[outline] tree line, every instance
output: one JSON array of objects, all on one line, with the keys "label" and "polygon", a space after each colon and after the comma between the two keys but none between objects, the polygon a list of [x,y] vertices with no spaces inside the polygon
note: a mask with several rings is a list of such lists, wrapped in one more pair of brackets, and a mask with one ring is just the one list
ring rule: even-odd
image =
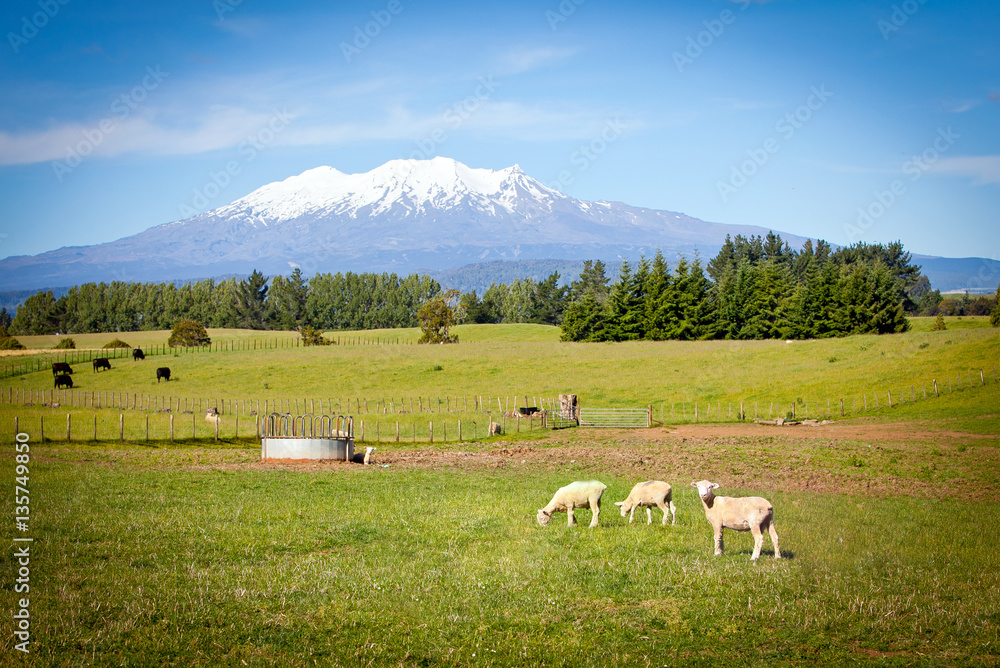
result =
[{"label": "tree line", "polygon": [[[562,318],[562,340],[583,341],[816,338],[872,333],[882,334],[906,331],[909,326],[905,314],[939,309],[943,300],[898,241],[885,245],[860,243],[833,251],[828,243],[807,241],[801,250],[794,250],[777,235],[771,232],[765,236],[728,236],[719,254],[703,267],[697,257],[692,263],[682,258],[671,272],[659,251],[651,261],[643,258],[634,266],[624,261],[616,281],[610,285],[601,262],[588,263],[579,280],[570,286],[571,299]],[[1000,319],[1000,305],[994,297],[993,311]]]},{"label": "tree line", "polygon": [[289,330],[310,326],[322,330],[334,330],[415,327],[418,323],[416,314],[421,304],[441,293],[441,286],[428,276],[362,273],[316,274],[307,281],[297,267],[289,276],[275,276],[270,279],[255,269],[248,278],[217,281],[209,279],[177,285],[173,283],[89,283],[74,287],[57,300],[50,291],[39,292],[27,298],[9,324],[10,334],[21,335],[65,333],[141,331],[170,329],[181,319],[192,319],[208,327]]},{"label": "tree line", "polygon": [[599,260],[586,261],[577,279],[564,286],[557,271],[540,281],[528,278],[492,284],[482,293],[443,292],[438,282],[428,276],[364,273],[316,274],[307,280],[297,268],[288,276],[267,277],[255,270],[249,277],[174,283],[90,283],[75,287],[57,300],[49,290],[29,296],[12,319],[5,309],[0,315],[0,324],[16,335],[153,330],[171,329],[181,319],[191,319],[208,327],[323,331],[415,327],[421,324],[419,310],[433,301],[450,309],[434,315],[443,326],[461,323],[536,323],[562,326],[563,341],[594,341],[807,338],[906,331],[906,313],[931,315],[960,307],[963,313],[1000,313],[996,298],[943,300],[899,242],[869,245],[862,243],[834,250],[825,241],[807,241],[801,250],[793,250],[777,234],[727,237],[722,249],[707,265],[681,257],[671,269],[659,251],[651,260],[644,257],[634,264],[624,261],[614,282],[607,275],[607,266]]}]

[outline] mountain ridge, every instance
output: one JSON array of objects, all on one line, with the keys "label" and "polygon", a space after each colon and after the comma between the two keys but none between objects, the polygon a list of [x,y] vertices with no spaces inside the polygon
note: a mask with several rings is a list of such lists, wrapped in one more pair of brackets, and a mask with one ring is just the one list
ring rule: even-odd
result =
[{"label": "mountain ridge", "polygon": [[[348,174],[323,165],[263,186],[229,204],[185,219],[161,224],[125,238],[89,246],[64,247],[34,256],[16,256],[0,260],[0,290],[34,289],[112,280],[140,282],[189,280],[225,274],[247,275],[255,268],[269,274],[286,274],[296,267],[308,275],[318,272],[446,272],[463,266],[493,261],[536,260],[576,263],[588,258],[607,261],[652,256],[659,248],[669,260],[700,253],[705,262],[716,254],[727,235],[765,235],[769,230],[759,227],[708,222],[677,212],[636,207],[620,202],[578,200],[541,184],[515,165],[499,170],[472,168],[450,158],[439,157],[428,160],[393,160],[364,173]],[[792,247],[801,247],[807,238],[776,230]]]}]

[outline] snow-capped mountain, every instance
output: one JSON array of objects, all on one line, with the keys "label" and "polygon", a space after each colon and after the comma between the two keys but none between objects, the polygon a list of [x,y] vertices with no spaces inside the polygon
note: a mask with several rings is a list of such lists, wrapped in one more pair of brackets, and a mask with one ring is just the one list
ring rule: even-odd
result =
[{"label": "snow-capped mountain", "polygon": [[[287,273],[300,266],[307,275],[317,271],[394,271],[398,273],[447,269],[472,263],[506,259],[610,259],[653,254],[658,247],[669,257],[698,250],[706,260],[715,254],[727,234],[767,234],[767,229],[705,222],[679,213],[639,208],[616,202],[577,200],[541,184],[515,165],[498,171],[472,168],[445,157],[428,160],[395,160],[362,174],[345,174],[331,167],[319,167],[262,187],[228,205],[182,220],[157,226],[132,236],[95,246],[64,248],[34,256],[13,257],[0,261],[0,289],[32,288],[114,280],[136,281],[167,280],[249,273],[254,267],[268,273]],[[794,247],[805,239],[781,234]]]}]

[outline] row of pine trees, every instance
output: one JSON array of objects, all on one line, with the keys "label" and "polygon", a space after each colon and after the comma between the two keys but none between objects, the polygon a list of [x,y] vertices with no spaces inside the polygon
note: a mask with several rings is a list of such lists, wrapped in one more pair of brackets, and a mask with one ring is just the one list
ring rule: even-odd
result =
[{"label": "row of pine trees", "polygon": [[765,236],[728,238],[720,252],[704,269],[697,259],[691,263],[682,259],[671,272],[659,251],[651,262],[643,257],[635,267],[624,261],[617,280],[609,286],[601,263],[587,264],[579,286],[574,284],[575,297],[566,309],[563,324],[563,340],[580,341],[818,338],[853,334],[902,332],[909,328],[905,313],[930,286],[898,242],[887,246],[861,244],[833,251],[824,241],[806,243],[801,251],[793,250],[774,233]]}]

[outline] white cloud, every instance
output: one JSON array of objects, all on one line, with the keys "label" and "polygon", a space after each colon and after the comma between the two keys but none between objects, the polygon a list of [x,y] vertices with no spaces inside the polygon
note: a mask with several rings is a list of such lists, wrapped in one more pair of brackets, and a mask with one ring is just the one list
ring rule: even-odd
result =
[{"label": "white cloud", "polygon": [[1000,184],[1000,155],[991,156],[970,156],[942,158],[929,167],[931,172],[941,174],[950,174],[971,177],[975,185]]},{"label": "white cloud", "polygon": [[208,109],[197,121],[180,125],[172,125],[160,119],[149,109],[123,117],[112,115],[85,124],[76,122],[56,125],[46,129],[22,133],[0,132],[0,165],[27,164],[65,159],[74,154],[84,157],[112,157],[128,153],[142,153],[160,155],[179,155],[196,154],[235,146],[268,125],[275,113],[254,112],[234,107],[215,106]]}]

